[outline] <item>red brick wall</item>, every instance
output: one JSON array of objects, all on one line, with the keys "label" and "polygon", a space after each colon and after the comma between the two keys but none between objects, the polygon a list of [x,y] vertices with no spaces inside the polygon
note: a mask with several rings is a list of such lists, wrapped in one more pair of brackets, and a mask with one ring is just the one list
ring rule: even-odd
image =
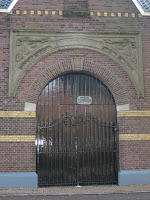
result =
[{"label": "red brick wall", "polygon": [[34,172],[36,169],[36,164],[35,166],[36,160],[36,153],[35,144],[33,143],[22,143],[16,142],[18,143],[13,142],[9,143],[5,142],[0,144],[0,158],[2,162],[0,162],[0,172]]},{"label": "red brick wall", "polygon": [[119,166],[121,170],[125,170],[144,169],[149,169],[150,167],[150,161],[149,157],[150,153],[150,141],[146,141],[142,140],[143,141],[120,141],[120,151],[119,155],[120,159],[119,158],[120,163],[120,166]]},{"label": "red brick wall", "polygon": [[[149,65],[150,43],[150,17],[138,17],[139,12],[131,0],[113,0],[98,1],[100,0],[89,1],[89,5],[88,10],[93,12],[93,16],[82,17],[76,16],[66,17],[59,15],[59,11],[63,11],[64,7],[63,0],[44,1],[38,0],[19,0],[13,10],[13,14],[0,13],[0,98],[0,110],[24,110],[24,102],[29,101],[35,103],[37,100],[38,95],[34,93],[32,86],[36,81],[36,80],[46,69],[64,62],[70,62],[70,54],[84,54],[86,62],[90,63],[85,71],[94,75],[94,72],[90,71],[90,68],[93,62],[93,66],[97,65],[103,67],[111,73],[115,75],[116,79],[122,86],[123,89],[121,95],[117,94],[112,85],[111,82],[104,80],[105,84],[109,87],[115,97],[116,102],[121,104],[130,103],[130,110],[150,110],[150,69]],[[11,99],[8,95],[9,79],[9,56],[10,34],[10,29],[24,29],[72,31],[87,31],[114,32],[128,33],[129,32],[141,32],[142,38],[142,56],[144,79],[144,98],[138,98],[137,94],[134,87],[126,73],[119,65],[107,57],[94,51],[78,49],[72,50],[66,50],[52,54],[46,57],[33,66],[24,77],[20,84],[15,97]],[[1,143],[0,148],[0,157],[2,162],[0,164],[0,171],[4,172],[5,171],[35,171],[35,149],[34,144],[28,143]],[[149,147],[150,141],[120,141],[120,165],[121,169],[145,169],[150,168],[150,164],[148,158],[150,151]],[[1,119],[0,135],[9,134],[34,134],[36,125],[35,121],[28,118],[18,119],[6,118],[8,119]],[[118,119],[119,125],[119,134],[130,133],[149,133],[149,119],[144,117],[139,118],[133,117],[130,118],[126,117]],[[30,15],[30,10],[36,11],[34,15]],[[40,85],[40,90],[45,86],[46,82]],[[96,12],[101,12],[102,16],[96,16]],[[21,14],[17,15],[15,10],[20,10]],[[131,17],[131,13],[135,13],[136,17],[135,18]],[[38,10],[42,11],[41,15],[36,14]],[[129,13],[129,17],[124,16],[125,12]],[[122,13],[122,17],[117,17],[118,13]],[[107,17],[103,16],[104,12],[108,13]],[[52,11],[56,11],[56,15],[51,14]],[[115,16],[111,18],[111,12],[113,12]],[[47,16],[44,11],[50,11]],[[25,9],[27,14],[22,14]],[[53,78],[59,74],[56,74],[50,78]],[[64,69],[59,70],[64,73]],[[67,7],[67,0],[65,3]],[[68,72],[70,70],[68,65]],[[97,77],[99,76],[95,73]]]}]

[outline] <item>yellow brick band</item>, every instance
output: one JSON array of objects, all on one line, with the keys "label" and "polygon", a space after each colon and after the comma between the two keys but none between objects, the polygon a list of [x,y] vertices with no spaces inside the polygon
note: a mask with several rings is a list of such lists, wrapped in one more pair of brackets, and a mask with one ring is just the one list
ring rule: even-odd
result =
[{"label": "yellow brick band", "polygon": [[16,14],[20,14],[20,11],[18,10],[16,10]]},{"label": "yellow brick band", "polygon": [[52,15],[56,15],[56,11],[52,11]]},{"label": "yellow brick band", "polygon": [[111,13],[111,16],[114,17],[116,15],[113,13]]},{"label": "yellow brick band", "polygon": [[0,142],[35,142],[35,136],[33,135],[0,135]]},{"label": "yellow brick band", "polygon": [[43,13],[41,11],[37,11],[37,14],[40,15]]},{"label": "yellow brick band", "polygon": [[[0,142],[35,142],[36,137],[33,135],[0,135]],[[119,136],[119,140],[150,140],[150,134],[120,134]]]},{"label": "yellow brick band", "polygon": [[150,111],[149,110],[147,111],[134,111],[130,110],[132,111],[119,111],[118,113],[118,117],[127,117],[125,116],[133,117],[136,116],[134,117],[139,117],[146,116],[150,117]]},{"label": "yellow brick band", "polygon": [[[119,17],[129,17],[133,18],[138,17],[136,18],[140,18],[143,16],[139,13],[119,13],[121,12],[117,13],[111,13],[99,11],[98,12],[96,11],[92,11],[91,13],[90,11],[90,16],[95,16],[114,17],[114,16]],[[36,10],[30,10],[29,9],[28,14],[35,15],[37,14],[41,16],[42,13],[46,15],[53,15],[51,16],[58,15],[63,15],[63,12],[60,10],[56,11],[52,11],[42,10],[44,11]],[[13,11],[12,11],[8,14],[18,14],[16,15],[21,14],[27,14],[27,11],[25,10],[15,10]]]},{"label": "yellow brick band", "polygon": [[45,15],[48,15],[50,13],[47,11],[45,11]]},{"label": "yellow brick band", "polygon": [[150,134],[120,134],[119,136],[119,140],[150,140]]},{"label": "yellow brick band", "polygon": [[8,117],[18,118],[16,117],[21,118],[25,118],[26,117],[31,118],[35,118],[36,116],[36,112],[31,111],[33,112],[29,111],[0,111],[0,117],[6,117],[10,118]]},{"label": "yellow brick band", "polygon": [[[33,135],[0,135],[0,142],[35,142],[36,137]],[[120,134],[119,136],[119,140],[122,140],[120,141],[125,140],[150,140],[150,134]]]},{"label": "yellow brick band", "polygon": [[27,12],[28,11],[23,11],[23,15],[24,13],[26,16]]},{"label": "yellow brick band", "polygon": [[33,15],[35,14],[35,11],[31,10],[33,11],[30,11],[30,14]]},{"label": "yellow brick band", "polygon": [[59,11],[59,15],[63,15],[63,12],[61,11]]}]

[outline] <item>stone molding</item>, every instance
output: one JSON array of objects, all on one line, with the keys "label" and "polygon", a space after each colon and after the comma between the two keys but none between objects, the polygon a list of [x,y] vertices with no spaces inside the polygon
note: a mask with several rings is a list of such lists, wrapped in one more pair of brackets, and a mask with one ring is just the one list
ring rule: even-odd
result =
[{"label": "stone molding", "polygon": [[49,31],[19,30],[13,31],[11,31],[10,52],[10,57],[9,80],[9,96],[14,97],[16,93],[18,87],[21,81],[30,68],[40,60],[46,56],[55,52],[68,49],[74,49],[78,48],[83,49],[87,49],[99,52],[107,56],[119,64],[126,72],[133,83],[139,97],[144,97],[143,74],[142,61],[141,50],[142,52],[141,43],[141,35],[138,33],[111,33],[89,32],[53,32]]}]

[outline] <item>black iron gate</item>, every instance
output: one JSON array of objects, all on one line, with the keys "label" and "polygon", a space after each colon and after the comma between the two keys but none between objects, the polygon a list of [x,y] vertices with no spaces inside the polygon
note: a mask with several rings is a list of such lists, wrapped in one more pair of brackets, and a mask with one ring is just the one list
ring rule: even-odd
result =
[{"label": "black iron gate", "polygon": [[79,185],[102,184],[117,184],[117,143],[116,120],[116,108],[114,99],[111,93],[105,85],[101,81],[91,76],[77,73],[75,74],[68,74],[58,77],[47,85],[41,93],[37,106],[37,121],[38,125],[37,132],[37,169],[39,186],[62,185]]}]

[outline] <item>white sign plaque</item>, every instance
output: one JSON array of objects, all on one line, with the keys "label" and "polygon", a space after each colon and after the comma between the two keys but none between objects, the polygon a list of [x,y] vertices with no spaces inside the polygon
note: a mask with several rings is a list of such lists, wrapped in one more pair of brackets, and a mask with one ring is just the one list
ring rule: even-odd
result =
[{"label": "white sign plaque", "polygon": [[92,104],[92,97],[88,96],[78,96],[77,99],[77,104],[81,104],[88,105]]}]

